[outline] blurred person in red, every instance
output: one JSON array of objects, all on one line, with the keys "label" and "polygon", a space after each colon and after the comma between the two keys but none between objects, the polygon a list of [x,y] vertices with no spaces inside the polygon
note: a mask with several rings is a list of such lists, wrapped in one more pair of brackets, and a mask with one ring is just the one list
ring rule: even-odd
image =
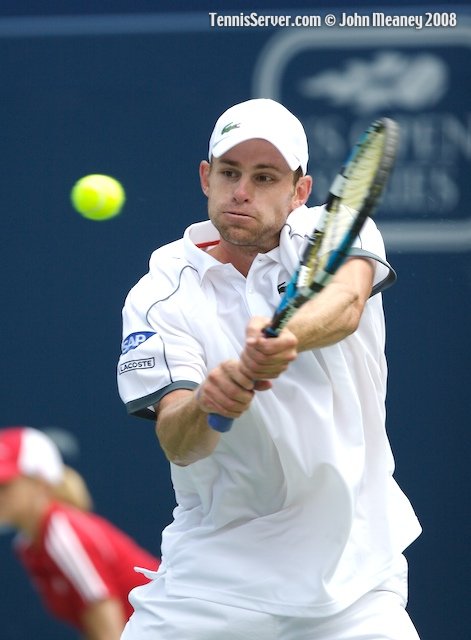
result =
[{"label": "blurred person in red", "polygon": [[10,526],[18,532],[13,542],[14,549],[46,607],[53,616],[75,627],[86,640],[118,640],[127,621],[133,610],[128,600],[128,592],[149,580],[134,567],[141,567],[151,571],[158,569],[160,560],[139,546],[133,539],[103,518],[91,512],[92,501],[85,482],[79,473],[64,464],[59,449],[45,433],[29,427],[12,427],[0,430],[0,525]]}]

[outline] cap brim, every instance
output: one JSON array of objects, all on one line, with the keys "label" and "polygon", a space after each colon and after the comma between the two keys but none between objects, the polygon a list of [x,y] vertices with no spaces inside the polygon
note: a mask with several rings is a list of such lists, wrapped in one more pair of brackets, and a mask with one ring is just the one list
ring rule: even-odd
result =
[{"label": "cap brim", "polygon": [[242,134],[238,135],[235,133],[219,141],[212,149],[212,154],[215,158],[219,158],[231,149],[241,143],[251,140],[258,139],[265,140],[274,146],[281,154],[289,166],[290,170],[294,171],[301,165],[298,159],[291,155],[287,155],[283,152],[281,143],[271,137],[265,136],[260,131],[254,132],[245,131],[243,135]]}]

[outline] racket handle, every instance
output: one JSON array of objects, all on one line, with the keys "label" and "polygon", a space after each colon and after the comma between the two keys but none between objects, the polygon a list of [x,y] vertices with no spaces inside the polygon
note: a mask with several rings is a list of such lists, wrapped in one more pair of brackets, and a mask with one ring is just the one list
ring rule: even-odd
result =
[{"label": "racket handle", "polygon": [[211,428],[219,432],[226,432],[230,430],[233,423],[233,419],[214,413],[210,413],[208,416],[208,423]]},{"label": "racket handle", "polygon": [[[226,432],[230,430],[233,423],[233,419],[222,416],[211,412],[208,416],[208,423],[211,428],[219,432]],[[263,331],[266,337],[270,338],[277,337],[279,333],[279,329],[275,326],[267,326]]]},{"label": "racket handle", "polygon": [[263,329],[263,334],[266,336],[264,337],[270,338],[277,337],[278,335],[278,330],[269,325]]}]

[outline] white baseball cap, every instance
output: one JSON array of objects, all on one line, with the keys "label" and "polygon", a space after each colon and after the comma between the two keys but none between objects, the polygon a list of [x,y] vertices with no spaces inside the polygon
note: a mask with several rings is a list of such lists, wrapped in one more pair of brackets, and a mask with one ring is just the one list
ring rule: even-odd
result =
[{"label": "white baseball cap", "polygon": [[232,106],[221,115],[217,121],[211,136],[209,144],[209,161],[213,157],[218,158],[238,144],[253,139],[263,139],[274,145],[285,159],[291,170],[295,170],[301,167],[304,175],[306,173],[309,156],[307,138],[302,124],[291,112],[278,102],[270,99],[253,99]]},{"label": "white baseball cap", "polygon": [[6,483],[21,475],[41,478],[53,485],[59,484],[63,478],[64,466],[59,450],[53,441],[41,431],[28,427],[11,427],[0,430],[0,483]]}]

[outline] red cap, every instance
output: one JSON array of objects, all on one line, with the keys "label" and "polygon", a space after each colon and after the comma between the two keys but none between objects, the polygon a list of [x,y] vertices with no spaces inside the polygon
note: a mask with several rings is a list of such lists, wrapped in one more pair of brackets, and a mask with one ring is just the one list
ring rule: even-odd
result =
[{"label": "red cap", "polygon": [[60,452],[54,442],[41,431],[28,427],[13,427],[0,430],[0,483],[6,483],[21,475],[41,477],[51,484],[57,484],[61,481],[63,474],[63,463]]}]

